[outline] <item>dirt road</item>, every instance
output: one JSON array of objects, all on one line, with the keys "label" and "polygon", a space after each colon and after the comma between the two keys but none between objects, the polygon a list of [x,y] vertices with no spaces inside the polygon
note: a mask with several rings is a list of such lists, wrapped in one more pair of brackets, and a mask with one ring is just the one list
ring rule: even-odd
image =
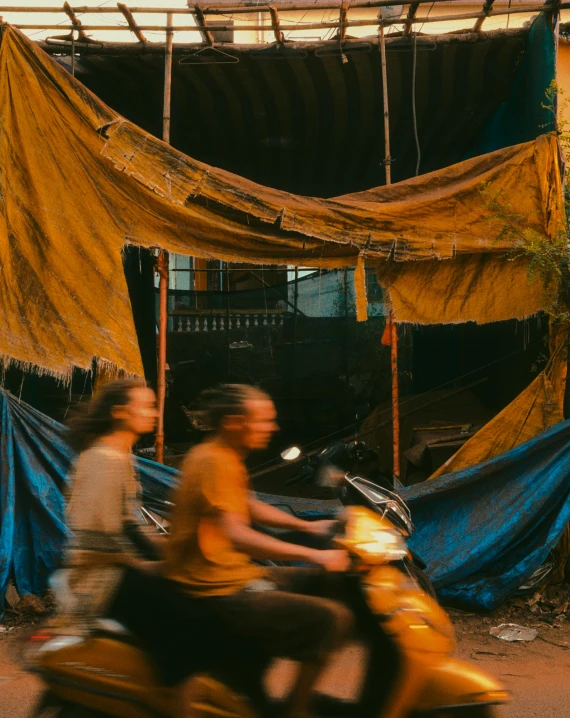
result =
[{"label": "dirt road", "polygon": [[[534,625],[540,634],[532,643],[508,643],[489,636],[489,628],[497,623],[497,616],[486,618],[452,613],[458,637],[458,655],[468,660],[477,662],[482,668],[496,676],[512,691],[514,699],[511,705],[500,710],[500,718],[570,718],[570,626],[567,620],[558,628],[535,621]],[[0,718],[28,718],[38,694],[39,684],[36,679],[20,671],[11,657],[13,640],[17,640],[16,629],[10,634],[0,637]],[[338,696],[350,698],[357,689],[362,657],[360,649],[355,645],[339,656],[323,680],[322,688]],[[293,675],[293,666],[281,661],[271,672],[270,682],[273,693],[278,694],[285,690]]]}]

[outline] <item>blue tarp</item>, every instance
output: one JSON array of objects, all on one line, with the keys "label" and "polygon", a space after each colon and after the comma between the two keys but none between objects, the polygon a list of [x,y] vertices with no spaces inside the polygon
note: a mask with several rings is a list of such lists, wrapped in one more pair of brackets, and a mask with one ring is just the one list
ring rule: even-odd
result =
[{"label": "blue tarp", "polygon": [[[19,593],[39,593],[46,588],[48,576],[60,563],[66,535],[64,520],[64,492],[68,474],[74,455],[64,439],[65,427],[6,392],[0,390],[1,423],[0,446],[0,597],[2,600],[11,576]],[[165,498],[176,479],[177,471],[144,459],[137,459],[145,503],[154,508],[154,503]]]},{"label": "blue tarp", "polygon": [[[411,541],[412,548],[424,559],[441,598],[467,608],[494,608],[515,591],[540,565],[557,542],[570,518],[570,424],[569,420],[545,432],[535,439],[495,459],[404,490],[402,494],[410,505],[417,530]],[[63,491],[73,455],[64,438],[65,430],[61,425],[6,392],[0,391],[1,422],[0,525],[0,596],[4,595],[8,580],[12,576],[19,593],[38,593],[44,589],[50,572],[60,563],[65,536]],[[138,459],[145,503],[155,509],[155,501],[164,499],[176,480],[176,471],[147,460]],[[307,515],[321,515],[326,502],[314,502],[315,511],[309,510]],[[263,495],[264,499],[274,503],[283,502],[281,497]]]},{"label": "blue tarp", "polygon": [[428,564],[428,572],[442,602],[469,609],[494,609],[515,592],[547,558],[551,549],[555,547],[570,519],[570,419],[542,433],[537,437],[494,459],[443,476],[403,490],[401,494],[410,506],[416,529],[409,546]]},{"label": "blue tarp", "polygon": [[486,123],[466,157],[481,155],[505,147],[534,140],[540,135],[556,130],[556,119],[553,107],[553,98],[549,98],[549,92],[556,77],[556,60],[557,51],[554,27],[551,17],[542,12],[532,23],[528,34],[526,51],[514,78],[507,98]]}]

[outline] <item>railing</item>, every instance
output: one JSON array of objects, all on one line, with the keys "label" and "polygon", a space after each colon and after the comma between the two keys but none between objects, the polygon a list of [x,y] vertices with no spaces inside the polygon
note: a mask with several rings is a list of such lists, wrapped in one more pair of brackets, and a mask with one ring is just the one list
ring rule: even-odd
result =
[{"label": "railing", "polygon": [[284,317],[289,313],[283,309],[251,310],[210,310],[176,309],[170,312],[172,323],[172,332],[211,332],[215,331],[226,332],[232,330],[241,330],[261,327],[274,328],[283,327]]}]

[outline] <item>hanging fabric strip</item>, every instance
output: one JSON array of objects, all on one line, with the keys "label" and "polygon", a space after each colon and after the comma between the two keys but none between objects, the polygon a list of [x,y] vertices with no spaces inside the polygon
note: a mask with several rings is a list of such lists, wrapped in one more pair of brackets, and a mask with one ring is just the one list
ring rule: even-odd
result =
[{"label": "hanging fabric strip", "polygon": [[367,310],[366,274],[364,260],[361,253],[359,254],[354,274],[354,279],[356,302],[356,309],[357,321],[366,321],[368,317]]}]

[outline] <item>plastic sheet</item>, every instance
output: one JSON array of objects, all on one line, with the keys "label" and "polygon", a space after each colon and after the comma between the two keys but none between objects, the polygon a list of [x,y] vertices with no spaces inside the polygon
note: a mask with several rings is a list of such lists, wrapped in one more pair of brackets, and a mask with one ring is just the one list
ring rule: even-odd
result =
[{"label": "plastic sheet", "polygon": [[570,519],[570,421],[565,421],[543,432],[534,438],[494,458],[403,490],[401,495],[409,503],[416,528],[409,545],[427,564],[428,572],[441,599],[462,608],[493,610],[510,596],[537,570],[557,544]]},{"label": "plastic sheet", "polygon": [[[402,495],[409,503],[416,529],[409,546],[424,560],[441,599],[463,607],[493,609],[518,589],[542,563],[558,541],[570,517],[570,421],[566,421],[496,458],[402,491]],[[19,594],[40,592],[46,587],[48,576],[59,565],[66,536],[63,493],[73,454],[66,444],[64,427],[7,393],[0,390],[1,418],[0,593],[3,597],[11,574]],[[169,507],[164,502],[176,481],[177,471],[144,459],[137,459],[145,505],[158,513],[167,513]],[[288,506],[297,514],[310,518],[331,516],[338,507],[335,501],[313,501],[263,494],[260,498],[275,505]]]}]

